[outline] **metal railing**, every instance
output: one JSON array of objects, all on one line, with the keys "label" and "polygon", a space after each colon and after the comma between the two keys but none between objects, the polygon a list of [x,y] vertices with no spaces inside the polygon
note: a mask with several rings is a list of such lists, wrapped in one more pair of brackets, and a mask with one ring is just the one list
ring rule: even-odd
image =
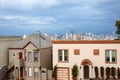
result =
[{"label": "metal railing", "polygon": [[0,80],[5,80],[6,79],[7,73],[14,65],[14,61],[13,61],[7,66],[3,66],[0,70]]},{"label": "metal railing", "polygon": [[8,71],[8,67],[7,66],[3,66],[0,71],[0,80],[5,80],[7,71]]}]

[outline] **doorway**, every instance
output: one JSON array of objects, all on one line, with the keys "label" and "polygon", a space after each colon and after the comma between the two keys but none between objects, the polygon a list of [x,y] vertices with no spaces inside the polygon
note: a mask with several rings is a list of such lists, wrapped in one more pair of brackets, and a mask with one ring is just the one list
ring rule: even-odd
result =
[{"label": "doorway", "polygon": [[89,79],[89,66],[88,65],[84,65],[84,79]]},{"label": "doorway", "polygon": [[22,52],[19,52],[19,59],[23,59],[23,55]]},{"label": "doorway", "polygon": [[90,67],[92,64],[91,60],[87,59],[83,59],[85,60],[82,60],[81,64],[83,67],[83,76],[81,76],[85,79],[89,79],[91,76],[91,72],[90,74],[91,68]]}]

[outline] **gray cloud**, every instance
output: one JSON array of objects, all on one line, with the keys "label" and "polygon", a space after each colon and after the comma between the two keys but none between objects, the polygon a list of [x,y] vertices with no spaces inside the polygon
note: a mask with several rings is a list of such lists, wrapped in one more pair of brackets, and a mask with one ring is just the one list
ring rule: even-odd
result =
[{"label": "gray cloud", "polygon": [[[36,17],[22,16],[15,16],[7,15],[3,15],[1,16],[0,17],[0,21],[1,21],[5,22],[5,26],[6,24],[11,25],[16,25],[14,24],[19,25],[23,24],[28,25],[44,25],[51,24],[57,21],[56,20],[54,17],[48,17],[50,16],[46,17]],[[4,24],[3,22],[2,24]]]},{"label": "gray cloud", "polygon": [[[84,29],[90,27],[91,29],[89,30],[96,30],[92,28],[100,27],[99,30],[104,30],[100,28],[107,27],[107,32],[109,26],[112,27],[114,27],[114,23],[116,19],[120,18],[119,14],[120,14],[119,8],[120,0],[10,0],[12,1],[6,0],[0,0],[0,24],[3,28],[4,26],[7,28],[9,26],[22,28],[20,30],[24,29],[27,30],[27,29],[32,30],[38,28],[36,29],[41,29],[47,32],[52,32],[56,33],[53,31],[62,32],[72,29],[73,31],[74,29],[78,31],[82,29],[84,32]],[[112,28],[110,31],[111,31],[114,29]]]},{"label": "gray cloud", "polygon": [[54,6],[58,4],[58,1],[54,0],[9,0],[11,1],[7,0],[0,0],[0,8],[9,8],[18,9],[16,8],[23,9],[33,9],[37,7],[50,8],[48,7]]}]

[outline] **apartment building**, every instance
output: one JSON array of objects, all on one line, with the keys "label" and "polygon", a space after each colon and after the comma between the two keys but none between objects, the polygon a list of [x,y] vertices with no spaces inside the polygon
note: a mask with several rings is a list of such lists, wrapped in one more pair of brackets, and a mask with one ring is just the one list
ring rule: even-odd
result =
[{"label": "apartment building", "polygon": [[[72,70],[73,65],[77,65],[78,67],[78,75],[77,80],[86,79],[95,78],[95,73],[94,68],[96,65],[99,69],[102,65],[104,68],[109,67],[114,67],[116,68],[120,67],[120,40],[88,40],[72,41],[56,40],[57,41],[52,41],[53,51],[52,50],[53,58],[53,68],[56,64],[57,66],[57,80],[72,80],[72,73],[71,68]],[[105,72],[104,75],[106,78]]]},{"label": "apartment building", "polygon": [[47,37],[43,35],[37,34],[33,34],[26,37],[26,38],[16,43],[15,43],[9,47],[9,64],[12,69],[10,72],[9,76],[13,79],[16,80],[41,80],[41,69],[44,68],[49,69],[47,70],[51,69],[52,65],[51,59],[52,61],[51,54],[51,40]]}]

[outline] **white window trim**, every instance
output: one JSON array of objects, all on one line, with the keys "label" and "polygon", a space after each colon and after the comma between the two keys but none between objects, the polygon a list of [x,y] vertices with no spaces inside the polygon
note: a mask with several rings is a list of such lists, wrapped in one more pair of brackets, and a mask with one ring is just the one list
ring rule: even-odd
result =
[{"label": "white window trim", "polygon": [[112,62],[112,51],[111,49],[109,55],[110,55],[109,59],[110,57],[110,62]]},{"label": "white window trim", "polygon": [[32,68],[30,66],[28,69],[28,76],[31,77],[32,75]]},{"label": "white window trim", "polygon": [[[32,62],[32,52],[28,52],[28,62]],[[29,54],[30,54],[30,55],[29,56]]]},{"label": "white window trim", "polygon": [[[63,50],[61,50],[61,56],[62,56],[62,60],[59,60],[65,62],[67,61],[65,60],[65,51],[66,49],[65,50],[63,49]],[[68,52],[67,52],[67,57],[68,57]],[[68,50],[67,50],[68,51]],[[67,60],[68,61],[68,60]]]},{"label": "white window trim", "polygon": [[[34,68],[34,75],[35,77],[39,75],[38,73],[39,71],[37,67]],[[36,76],[35,74],[36,72],[37,74]]]},{"label": "white window trim", "polygon": [[[38,61],[39,57],[39,56],[38,52],[35,52],[34,53],[34,61],[37,61],[38,63],[39,59]],[[38,59],[36,60],[35,60],[36,57]],[[37,57],[35,54],[37,53]]]},{"label": "white window trim", "polygon": [[[117,51],[115,50],[109,50],[109,55],[110,61],[109,61],[111,64],[112,60],[112,51]],[[115,62],[116,62],[116,61],[115,60]]]},{"label": "white window trim", "polygon": [[62,50],[62,61],[65,61],[64,56],[64,50]]}]

